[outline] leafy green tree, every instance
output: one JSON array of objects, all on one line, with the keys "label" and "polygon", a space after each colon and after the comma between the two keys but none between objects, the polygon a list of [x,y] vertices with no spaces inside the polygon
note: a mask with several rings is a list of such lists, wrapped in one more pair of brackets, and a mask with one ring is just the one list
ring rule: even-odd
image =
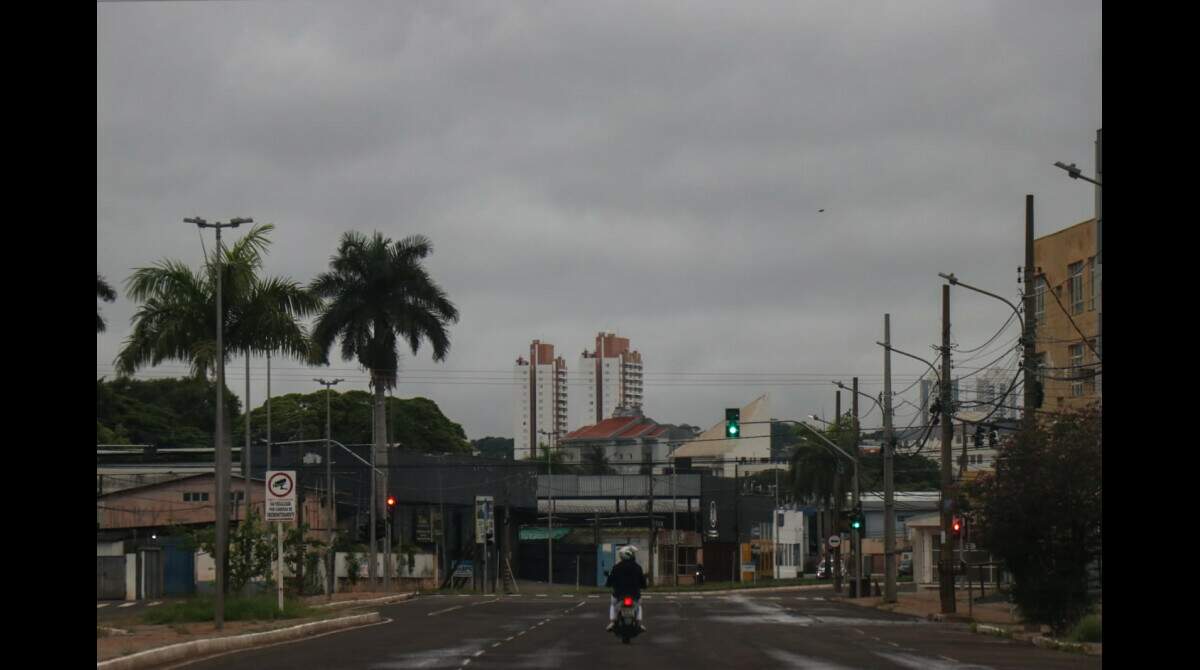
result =
[{"label": "leafy green tree", "polygon": [[[165,448],[194,448],[211,446],[215,415],[214,382],[188,377],[185,378],[144,380],[125,378],[107,381],[103,378],[97,379],[97,444],[147,444]],[[227,390],[225,398],[227,412],[237,414],[240,404],[239,398]]]},{"label": "leafy green tree", "polygon": [[[791,444],[789,475],[788,479],[793,495],[800,501],[832,508],[853,486],[853,466],[846,458],[835,453],[831,447],[803,428],[788,425],[791,435],[784,439]],[[825,437],[848,453],[853,453],[854,446],[852,419],[848,413],[830,424],[820,431]]]},{"label": "leafy green tree", "polygon": [[471,442],[473,448],[479,451],[482,456],[495,459],[514,460],[515,440],[511,438],[496,437],[488,436]]},{"label": "leafy green tree", "polygon": [[[118,296],[115,291],[99,273],[97,276],[97,298],[107,302],[114,302]],[[106,331],[106,323],[102,317],[98,306],[97,313],[97,333]]]},{"label": "leafy green tree", "polygon": [[581,455],[581,463],[578,469],[580,474],[589,475],[607,475],[616,474],[616,470],[611,466],[609,461],[605,454],[603,447],[598,446],[585,447]]},{"label": "leafy green tree", "polygon": [[[397,444],[402,448],[428,453],[470,453],[471,447],[461,426],[447,418],[433,401],[421,397],[406,399],[386,397],[386,412],[391,419],[388,423],[389,443]],[[289,394],[272,398],[272,440],[279,442],[323,438],[325,433],[326,390],[305,394]],[[329,393],[330,432],[334,439],[345,444],[364,444],[372,442],[372,395],[364,391],[353,390],[340,393],[335,391]],[[266,438],[265,403],[251,411],[252,438],[256,443]],[[234,432],[244,430],[244,419],[240,417],[235,422]]]},{"label": "leafy green tree", "polygon": [[543,442],[537,446],[541,453],[538,457],[528,457],[520,461],[531,464],[536,466],[538,474],[579,474],[579,468],[566,462],[566,455],[561,449],[552,451]]},{"label": "leafy green tree", "polygon": [[[229,550],[230,554],[229,573],[230,591],[239,592],[254,579],[269,583],[273,575],[272,565],[277,556],[274,534],[251,508],[247,518],[237,523],[231,531]],[[211,525],[196,531],[192,534],[194,546],[198,546],[210,555],[215,555],[215,530]]]},{"label": "leafy green tree", "polygon": [[1099,556],[1102,544],[1102,439],[1100,410],[1094,405],[1082,411],[1060,415],[1052,423],[1024,428],[999,449],[995,472],[982,475],[965,489],[976,512],[975,529],[982,544],[1002,560],[1015,579],[1012,595],[1025,620],[1050,626],[1060,635],[1089,612],[1095,598],[1088,588],[1090,566]]},{"label": "leafy green tree", "polygon": [[314,361],[328,366],[330,350],[339,339],[342,360],[355,360],[369,371],[371,386],[375,394],[374,417],[376,450],[380,452],[387,435],[385,416],[385,393],[396,386],[399,373],[399,345],[403,341],[416,356],[422,341],[429,341],[435,362],[444,360],[450,348],[449,325],[458,321],[458,310],[422,265],[422,260],[432,252],[432,243],[424,236],[416,235],[394,242],[377,232],[370,238],[352,231],[344,234],[328,271],[317,276],[310,285],[312,292],[327,302],[316,320],[312,335]]}]

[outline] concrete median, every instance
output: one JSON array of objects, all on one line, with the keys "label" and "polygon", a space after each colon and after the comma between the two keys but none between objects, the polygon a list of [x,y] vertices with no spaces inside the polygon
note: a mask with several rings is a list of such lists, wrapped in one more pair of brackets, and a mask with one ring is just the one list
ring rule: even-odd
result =
[{"label": "concrete median", "polygon": [[296,640],[315,635],[377,623],[383,619],[377,611],[371,613],[313,622],[265,632],[197,640],[152,649],[104,661],[97,664],[98,670],[137,670],[206,657],[224,653]]}]

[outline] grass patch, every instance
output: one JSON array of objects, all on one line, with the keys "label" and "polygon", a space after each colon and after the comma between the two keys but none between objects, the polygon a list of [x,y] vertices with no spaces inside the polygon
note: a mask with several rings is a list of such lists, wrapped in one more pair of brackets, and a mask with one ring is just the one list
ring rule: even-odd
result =
[{"label": "grass patch", "polygon": [[[286,599],[282,613],[278,610],[276,596],[272,594],[258,596],[244,597],[227,597],[225,603],[225,621],[232,621],[291,619],[313,616],[312,609],[299,600]],[[214,621],[215,601],[211,596],[201,596],[182,601],[163,605],[142,614],[142,621],[147,624],[177,624]]]},{"label": "grass patch", "polygon": [[1085,617],[1074,626],[1067,636],[1068,640],[1078,642],[1101,643],[1101,619],[1099,614],[1092,614]]}]

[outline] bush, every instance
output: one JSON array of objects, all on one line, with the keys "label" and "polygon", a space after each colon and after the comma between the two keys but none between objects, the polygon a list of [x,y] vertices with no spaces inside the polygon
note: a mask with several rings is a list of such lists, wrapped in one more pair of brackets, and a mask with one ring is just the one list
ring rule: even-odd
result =
[{"label": "bush", "polygon": [[[277,609],[277,597],[273,594],[247,597],[227,597],[225,603],[225,621],[236,621],[288,619],[306,617],[312,615],[312,610],[299,600],[286,599],[282,613]],[[142,616],[142,621],[147,624],[171,624],[214,621],[215,603],[211,596],[201,596],[178,602],[166,604],[160,607],[148,610]]]},{"label": "bush", "polygon": [[1069,640],[1077,642],[1092,642],[1097,643],[1101,642],[1101,619],[1099,614],[1092,614],[1085,617],[1074,626],[1069,635]]}]

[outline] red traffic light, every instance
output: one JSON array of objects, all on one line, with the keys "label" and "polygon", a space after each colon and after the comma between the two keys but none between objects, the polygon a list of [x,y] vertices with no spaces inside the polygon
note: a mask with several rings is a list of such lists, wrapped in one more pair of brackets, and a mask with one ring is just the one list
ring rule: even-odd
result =
[{"label": "red traffic light", "polygon": [[624,606],[629,607],[633,605],[633,601],[632,597],[625,597],[623,602]]},{"label": "red traffic light", "polygon": [[396,502],[396,500],[394,496],[388,496],[386,500],[386,503],[389,508],[395,506]]},{"label": "red traffic light", "polygon": [[954,517],[952,521],[952,529],[954,533],[960,533],[962,526],[962,522],[960,517]]}]

